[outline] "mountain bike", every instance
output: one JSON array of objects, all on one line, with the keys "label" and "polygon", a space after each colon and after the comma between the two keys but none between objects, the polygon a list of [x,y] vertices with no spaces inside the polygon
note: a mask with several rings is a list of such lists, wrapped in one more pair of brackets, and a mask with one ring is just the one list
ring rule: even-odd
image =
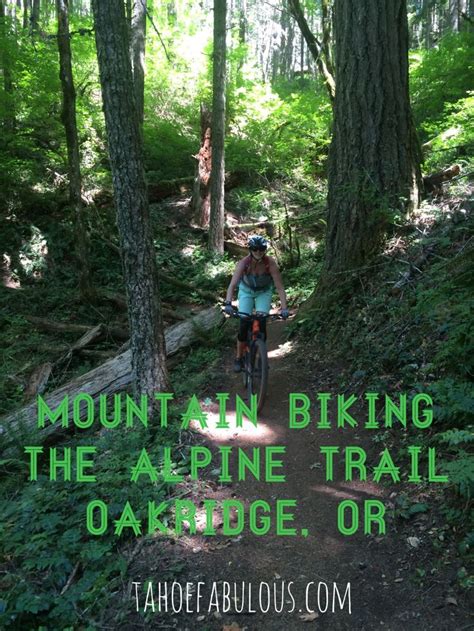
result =
[{"label": "mountain bike", "polygon": [[252,395],[256,395],[257,399],[257,411],[261,410],[265,400],[268,383],[268,360],[267,347],[261,327],[261,321],[283,319],[281,315],[260,313],[250,314],[234,311],[233,317],[250,321],[251,325],[249,328],[243,356],[243,362],[242,375],[244,387],[246,388],[249,402],[251,401]]}]

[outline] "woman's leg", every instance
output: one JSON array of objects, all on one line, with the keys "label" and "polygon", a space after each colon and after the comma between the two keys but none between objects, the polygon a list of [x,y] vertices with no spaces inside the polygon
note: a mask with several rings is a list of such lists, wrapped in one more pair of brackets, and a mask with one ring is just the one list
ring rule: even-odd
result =
[{"label": "woman's leg", "polygon": [[[241,368],[241,359],[243,356],[246,344],[248,332],[250,325],[250,321],[240,319],[239,330],[237,340],[236,359],[234,363],[234,372],[240,372]],[[239,287],[238,296],[238,310],[242,313],[251,314],[254,307],[253,291],[241,284]]]},{"label": "woman's leg", "polygon": [[[257,293],[255,300],[255,308],[257,312],[262,313],[269,314],[271,307],[271,301],[273,293],[273,287],[271,287],[266,290]],[[266,339],[266,320],[261,320],[261,330],[264,336],[265,341]]]}]

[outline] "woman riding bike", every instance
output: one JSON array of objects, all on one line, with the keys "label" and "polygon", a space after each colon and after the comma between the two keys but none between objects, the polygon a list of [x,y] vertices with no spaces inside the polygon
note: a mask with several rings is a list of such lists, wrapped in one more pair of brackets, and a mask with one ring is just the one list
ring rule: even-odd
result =
[{"label": "woman riding bike", "polygon": [[[225,305],[225,311],[229,314],[233,314],[232,300],[235,287],[238,285],[238,311],[250,315],[254,311],[269,314],[274,284],[278,292],[281,304],[281,315],[285,320],[289,316],[286,296],[277,262],[271,257],[266,255],[268,244],[267,240],[260,235],[250,236],[248,241],[249,255],[238,262],[227,290]],[[237,340],[237,351],[234,363],[234,372],[240,372],[242,368],[242,359],[245,347],[250,321],[241,319]],[[265,320],[262,320],[262,331],[266,339]]]}]

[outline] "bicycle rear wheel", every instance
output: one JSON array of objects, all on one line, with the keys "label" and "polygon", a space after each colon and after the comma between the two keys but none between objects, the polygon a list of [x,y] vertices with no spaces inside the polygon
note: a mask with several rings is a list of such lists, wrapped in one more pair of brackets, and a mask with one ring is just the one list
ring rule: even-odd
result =
[{"label": "bicycle rear wheel", "polygon": [[252,394],[257,396],[257,410],[260,411],[264,403],[267,390],[268,378],[268,362],[266,345],[264,339],[256,339],[250,350],[250,372],[247,387],[249,402]]}]

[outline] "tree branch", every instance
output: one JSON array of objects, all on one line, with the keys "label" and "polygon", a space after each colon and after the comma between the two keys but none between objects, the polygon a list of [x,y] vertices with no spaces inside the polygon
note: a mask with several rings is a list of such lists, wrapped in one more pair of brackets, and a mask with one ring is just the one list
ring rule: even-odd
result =
[{"label": "tree branch", "polygon": [[[170,64],[172,64],[172,61],[170,57],[165,44],[160,33],[157,28],[151,15],[147,7],[145,5],[145,8],[146,14],[153,28],[158,36],[159,39],[165,53],[167,59]],[[146,4],[146,0],[142,0],[142,2]]]},{"label": "tree branch", "polygon": [[312,56],[316,63],[318,70],[324,81],[331,103],[334,103],[336,86],[334,76],[330,71],[327,63],[323,56],[323,49],[321,44],[312,32],[306,20],[302,9],[299,0],[288,0],[289,9],[292,16],[297,22],[303,36]]}]

